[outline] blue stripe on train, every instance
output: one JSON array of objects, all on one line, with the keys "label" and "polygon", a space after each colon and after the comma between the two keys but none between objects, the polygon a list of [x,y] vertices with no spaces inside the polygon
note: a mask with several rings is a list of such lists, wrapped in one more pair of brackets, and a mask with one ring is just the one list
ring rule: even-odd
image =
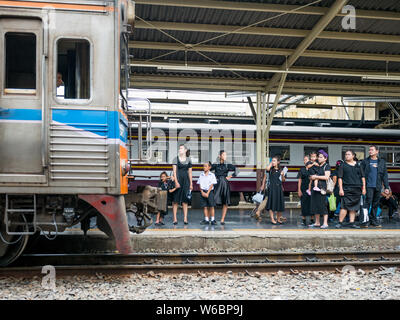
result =
[{"label": "blue stripe on train", "polygon": [[35,109],[1,109],[0,112],[0,120],[6,120],[25,121],[41,121],[42,117],[41,110]]},{"label": "blue stripe on train", "polygon": [[[120,139],[126,143],[127,139],[127,134],[126,121],[121,114],[117,111],[82,110],[61,109],[52,110],[52,120],[69,126],[84,130],[109,139]],[[29,121],[41,121],[41,110],[35,109],[2,109],[0,112],[0,120]]]}]

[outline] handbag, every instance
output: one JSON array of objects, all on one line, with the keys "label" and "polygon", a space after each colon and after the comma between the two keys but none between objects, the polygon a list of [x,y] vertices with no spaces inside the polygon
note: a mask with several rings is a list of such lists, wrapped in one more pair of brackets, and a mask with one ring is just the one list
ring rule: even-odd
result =
[{"label": "handbag", "polygon": [[[326,182],[327,186],[326,192],[330,194],[333,194],[335,185],[332,179],[331,178],[330,176]],[[327,165],[327,163],[324,167],[324,172],[325,170],[325,169]]]},{"label": "handbag", "polygon": [[328,199],[329,205],[329,210],[332,212],[336,211],[336,198],[333,193],[332,193]]},{"label": "handbag", "polygon": [[369,222],[369,211],[366,202],[365,196],[361,196],[360,209],[360,215],[359,220],[361,224],[365,224],[365,223]]},{"label": "handbag", "polygon": [[256,193],[252,198],[253,203],[259,204],[263,201],[263,197],[264,198],[262,193],[260,192],[258,193]]}]

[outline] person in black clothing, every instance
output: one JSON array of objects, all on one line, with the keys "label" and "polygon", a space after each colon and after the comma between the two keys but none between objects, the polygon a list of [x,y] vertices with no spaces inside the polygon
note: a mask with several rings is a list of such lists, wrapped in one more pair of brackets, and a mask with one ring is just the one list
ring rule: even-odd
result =
[{"label": "person in black clothing", "polygon": [[311,198],[309,194],[307,194],[307,190],[310,184],[309,178],[310,174],[309,171],[306,166],[309,162],[310,158],[307,154],[305,157],[304,155],[304,164],[305,166],[301,168],[300,169],[297,176],[298,180],[298,193],[301,203],[301,208],[302,222],[303,226],[307,226],[307,216],[311,216],[310,205]]},{"label": "person in black clothing", "polygon": [[[308,227],[319,227],[322,229],[328,228],[328,216],[327,197],[320,192],[312,189],[311,198],[311,214],[315,215],[315,223]],[[328,158],[328,154],[323,150],[318,151],[318,169],[316,174],[310,176],[310,180],[320,180],[320,184],[321,188],[326,190],[327,182],[330,176],[331,170],[329,163],[327,163]],[[320,215],[323,215],[324,222],[322,226],[320,224]]]},{"label": "person in black clothing", "polygon": [[345,153],[345,161],[339,168],[338,174],[339,190],[339,194],[341,197],[341,207],[339,219],[339,222],[336,227],[339,228],[343,227],[343,223],[348,211],[350,216],[350,227],[355,228],[360,228],[353,222],[355,221],[356,211],[360,210],[361,196],[366,194],[366,185],[365,174],[362,167],[360,165],[355,159],[355,153],[351,150],[347,150]]},{"label": "person in black clothing", "polygon": [[173,195],[173,191],[174,193],[176,189],[175,187],[174,178],[172,177],[168,177],[167,173],[163,171],[160,175],[160,180],[158,183],[158,187],[168,192],[167,199],[167,203],[166,210],[164,211],[160,211],[157,213],[155,225],[158,226],[164,225],[163,221],[164,217],[164,216],[168,214],[168,206],[172,201]]},{"label": "person in black clothing", "polygon": [[[282,213],[284,210],[284,200],[283,187],[282,183],[285,182],[285,176],[283,171],[280,167],[280,156],[275,156],[271,159],[271,163],[267,166],[266,171],[266,175],[269,174],[269,184],[267,190],[265,194],[268,198],[266,208],[269,212],[271,221],[271,223],[275,225],[279,223],[279,224],[283,224],[282,217]],[[274,218],[274,212],[278,213],[277,214],[276,221]],[[265,181],[264,179],[262,189],[264,189],[265,185]]]},{"label": "person in black clothing", "polygon": [[[338,208],[340,201],[339,189],[338,176],[339,167],[343,164],[343,160],[338,160],[336,163],[336,167],[334,171],[332,172],[331,173],[331,177],[334,184],[334,188],[333,195],[335,196],[336,202],[336,208]],[[335,213],[335,211],[332,211],[328,210],[330,211],[329,215],[329,219],[330,221],[333,220]]]},{"label": "person in black clothing", "polygon": [[399,218],[397,210],[398,210],[398,203],[396,198],[393,194],[392,191],[389,191],[389,193],[383,192],[381,193],[381,197],[380,202],[381,206],[386,205],[387,205],[388,209],[389,220],[390,219],[394,218],[398,219]]},{"label": "person in black clothing", "polygon": [[[317,152],[311,152],[310,155],[310,160],[306,163],[306,167],[309,173],[309,176],[315,175],[320,170],[318,169],[319,165],[317,159],[318,155]],[[311,192],[312,182],[310,179],[309,182],[308,190],[306,190],[306,193],[310,196],[311,196]]]},{"label": "person in black clothing", "polygon": [[[365,174],[366,182],[366,203],[367,207],[371,207],[370,216],[370,225],[377,227],[381,227],[377,219],[377,210],[380,198],[382,187],[384,187],[384,192],[388,193],[389,189],[388,174],[385,160],[379,157],[379,149],[373,145],[369,147],[369,157],[362,161],[361,166]],[[367,225],[363,225],[363,227],[367,227]]]},{"label": "person in black clothing", "polygon": [[[237,176],[237,169],[234,165],[226,163],[227,153],[222,149],[219,154],[219,161],[211,166],[211,171],[214,171],[216,177],[218,182],[215,188],[215,201],[218,206],[222,205],[222,215],[220,223],[223,225],[225,224],[224,220],[229,206],[231,204],[230,199],[230,191],[229,180],[233,177]],[[228,173],[233,171],[234,173],[228,177]]]},{"label": "person in black clothing", "polygon": [[179,146],[178,156],[174,159],[173,168],[174,177],[177,190],[174,192],[173,207],[173,224],[176,225],[177,223],[177,213],[178,205],[181,204],[183,209],[184,215],[184,224],[187,225],[188,223],[187,217],[188,209],[188,203],[190,202],[191,194],[192,189],[193,191],[192,176],[192,164],[191,160],[189,156],[189,152],[183,144]]}]

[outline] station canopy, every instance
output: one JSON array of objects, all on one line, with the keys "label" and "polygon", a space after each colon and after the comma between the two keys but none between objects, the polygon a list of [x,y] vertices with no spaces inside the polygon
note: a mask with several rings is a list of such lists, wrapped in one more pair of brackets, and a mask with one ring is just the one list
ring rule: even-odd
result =
[{"label": "station canopy", "polygon": [[[400,97],[400,1],[396,0],[235,0],[136,0],[136,17],[134,30],[130,38],[131,68],[131,88],[243,92],[253,92],[258,91],[275,93],[281,86],[282,94],[303,95],[389,97]],[[355,7],[355,19],[351,16],[353,11]]]}]

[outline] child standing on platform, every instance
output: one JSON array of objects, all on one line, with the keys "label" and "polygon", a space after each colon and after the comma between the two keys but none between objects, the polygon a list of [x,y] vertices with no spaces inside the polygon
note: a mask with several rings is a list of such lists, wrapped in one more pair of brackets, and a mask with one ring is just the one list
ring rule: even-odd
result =
[{"label": "child standing on platform", "polygon": [[164,225],[163,218],[164,220],[164,216],[168,214],[168,206],[171,201],[171,200],[173,193],[176,189],[174,179],[173,177],[168,177],[167,173],[163,171],[160,175],[160,180],[158,184],[158,187],[168,192],[167,199],[167,204],[166,209],[167,210],[158,212],[157,215],[155,225],[158,226]]},{"label": "child standing on platform", "polygon": [[214,174],[214,173],[210,172],[211,167],[211,163],[208,162],[203,165],[204,172],[200,174],[199,178],[197,182],[200,186],[201,196],[201,205],[204,209],[204,219],[201,223],[202,225],[206,224],[210,224],[214,225],[216,224],[215,217],[215,209],[216,203],[214,197],[214,185],[218,183]]}]

